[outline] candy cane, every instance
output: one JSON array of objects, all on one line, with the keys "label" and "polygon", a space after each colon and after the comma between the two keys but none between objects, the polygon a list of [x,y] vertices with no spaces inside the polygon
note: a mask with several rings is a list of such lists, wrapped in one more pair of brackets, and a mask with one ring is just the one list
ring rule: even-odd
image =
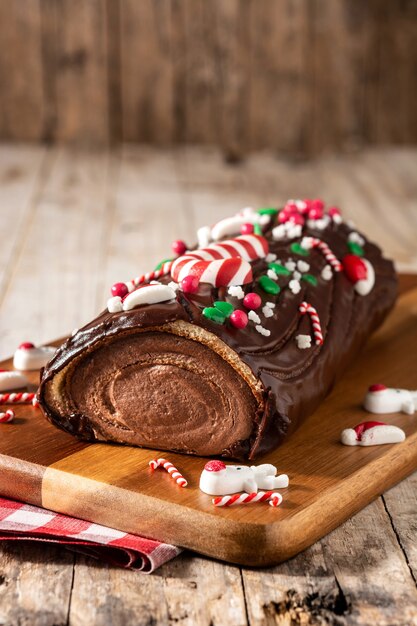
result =
[{"label": "candy cane", "polygon": [[12,410],[8,410],[5,412],[0,412],[0,423],[7,423],[12,422],[15,416],[14,411]]},{"label": "candy cane", "polygon": [[[240,236],[233,239],[223,241],[219,243],[214,243],[204,248],[190,252],[176,259],[172,264],[171,275],[176,282],[180,282],[186,276],[192,274],[197,276],[201,282],[209,282],[214,285],[213,280],[217,278],[217,273],[232,274],[232,267],[239,267],[235,264],[224,261],[236,258],[241,259],[241,270],[245,269],[247,274],[249,269],[247,263],[256,259],[265,257],[268,252],[268,243],[265,238],[259,235],[250,234]],[[219,278],[216,286],[238,284],[245,284],[241,282],[231,282],[232,276]],[[236,276],[235,280],[242,281],[242,276]],[[248,278],[245,282],[250,282],[253,278]],[[211,262],[216,264],[211,266]]]},{"label": "candy cane", "polygon": [[170,273],[174,261],[169,261],[164,263],[160,269],[145,274],[137,277],[133,279],[127,284],[130,291],[142,284],[155,280]]},{"label": "candy cane", "polygon": [[31,403],[35,406],[38,406],[38,402],[35,393],[30,393],[24,392],[22,393],[8,393],[0,394],[0,404],[4,404]]},{"label": "candy cane", "polygon": [[337,258],[325,242],[317,238],[309,237],[304,237],[300,245],[305,248],[318,248],[323,255],[326,260],[331,266],[335,272],[340,272],[342,269],[342,264]]},{"label": "candy cane", "polygon": [[308,313],[310,316],[313,328],[313,331],[315,339],[315,343],[318,345],[323,345],[323,338],[320,320],[316,309],[310,304],[306,302],[302,302],[299,308],[300,313],[304,315],[304,314]]},{"label": "candy cane", "polygon": [[253,502],[258,502],[269,501],[271,506],[278,506],[282,501],[282,497],[280,493],[271,491],[260,491],[247,494],[238,494],[222,496],[212,499],[213,506],[222,507],[226,507],[235,505],[246,504]]},{"label": "candy cane", "polygon": [[167,460],[163,458],[160,458],[149,461],[149,465],[153,471],[159,467],[162,467],[168,472],[171,477],[178,485],[182,487],[186,487],[188,483],[186,479],[183,476],[173,464]]}]

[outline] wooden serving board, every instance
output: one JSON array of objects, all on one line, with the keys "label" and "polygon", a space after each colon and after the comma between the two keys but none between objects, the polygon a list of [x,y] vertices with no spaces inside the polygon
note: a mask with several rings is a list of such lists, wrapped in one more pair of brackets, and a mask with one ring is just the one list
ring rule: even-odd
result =
[{"label": "wooden serving board", "polygon": [[[281,491],[285,499],[278,509],[263,503],[223,509],[213,507],[211,497],[198,490],[199,477],[207,459],[164,453],[183,473],[189,481],[189,488],[183,489],[174,484],[164,470],[150,472],[148,461],[161,454],[151,450],[108,444],[86,444],[55,428],[44,419],[40,410],[25,406],[16,406],[17,419],[13,423],[0,426],[0,494],[81,518],[182,546],[225,561],[254,566],[278,563],[306,548],[417,468],[417,416],[398,414],[376,417],[405,429],[408,438],[400,444],[364,448],[343,446],[339,442],[340,431],[372,417],[359,406],[368,385],[374,382],[382,382],[391,387],[417,388],[417,288],[401,296],[393,313],[323,404],[283,446],[260,461],[272,463],[290,476],[290,487]],[[12,367],[8,359],[0,367]],[[37,373],[30,376],[36,384]]]}]

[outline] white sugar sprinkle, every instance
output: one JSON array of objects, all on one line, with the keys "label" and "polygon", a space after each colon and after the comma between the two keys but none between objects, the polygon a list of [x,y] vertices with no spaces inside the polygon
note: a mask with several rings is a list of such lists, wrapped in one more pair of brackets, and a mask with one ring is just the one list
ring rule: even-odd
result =
[{"label": "white sugar sprinkle", "polygon": [[272,253],[268,253],[266,257],[265,258],[266,262],[269,263],[273,262],[277,259],[277,255]]},{"label": "white sugar sprinkle", "polygon": [[228,294],[233,297],[240,299],[238,300],[243,299],[245,294],[241,286],[230,286],[228,289]]},{"label": "white sugar sprinkle", "polygon": [[300,272],[296,271],[294,271],[293,274],[293,279],[298,280],[300,280],[302,275],[301,274]]},{"label": "white sugar sprinkle", "polygon": [[275,308],[276,306],[276,304],[272,302],[266,302],[265,305],[266,306],[270,308]]},{"label": "white sugar sprinkle", "polygon": [[321,276],[325,281],[331,280],[333,275],[332,270],[330,265],[325,265],[321,272]]},{"label": "white sugar sprinkle", "polygon": [[265,305],[262,309],[262,311],[265,317],[267,318],[272,317],[274,313],[272,308],[269,307]]},{"label": "white sugar sprinkle", "polygon": [[264,336],[268,337],[269,336],[271,335],[271,331],[267,329],[260,325],[258,325],[255,327],[257,331],[258,332]]},{"label": "white sugar sprinkle", "polygon": [[300,272],[304,273],[309,271],[310,267],[309,263],[306,262],[302,260],[299,260],[297,263],[297,267]]},{"label": "white sugar sprinkle", "polygon": [[365,242],[365,240],[358,232],[354,231],[352,231],[348,236],[348,240],[351,242],[357,243],[358,245],[363,246],[364,246]]},{"label": "white sugar sprinkle", "polygon": [[299,349],[306,349],[311,347],[311,336],[307,335],[300,334],[295,337],[297,344],[297,345]]},{"label": "white sugar sprinkle", "polygon": [[289,283],[289,287],[293,294],[297,294],[300,292],[301,288],[300,282],[297,280],[291,280]]},{"label": "white sugar sprinkle", "polygon": [[296,269],[296,264],[294,261],[290,260],[285,263],[286,270],[287,269],[292,272]]},{"label": "white sugar sprinkle", "polygon": [[259,316],[255,311],[251,310],[250,310],[248,314],[248,319],[249,319],[255,323],[258,324],[260,324],[261,320]]},{"label": "white sugar sprinkle", "polygon": [[270,269],[268,269],[267,274],[268,277],[273,280],[278,280],[278,276],[274,270]]}]

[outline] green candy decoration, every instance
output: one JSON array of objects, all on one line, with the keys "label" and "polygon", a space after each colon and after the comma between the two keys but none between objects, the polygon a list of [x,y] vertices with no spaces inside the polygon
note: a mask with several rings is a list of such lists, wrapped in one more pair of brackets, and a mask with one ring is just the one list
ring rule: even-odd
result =
[{"label": "green candy decoration", "polygon": [[205,307],[202,312],[203,316],[212,321],[219,324],[223,324],[225,322],[226,318],[226,317],[218,308],[214,307]]},{"label": "green candy decoration", "polygon": [[278,284],[276,283],[266,275],[262,275],[259,280],[259,284],[263,291],[264,291],[269,294],[276,295],[280,292],[280,288]]},{"label": "green candy decoration", "polygon": [[293,253],[303,256],[307,256],[309,255],[309,251],[301,246],[300,243],[296,242],[295,242],[291,244],[290,248]]},{"label": "green candy decoration", "polygon": [[225,301],[215,301],[214,303],[214,307],[220,311],[224,317],[228,318],[233,313],[234,309],[233,305]]},{"label": "green candy decoration", "polygon": [[290,275],[291,273],[286,267],[281,264],[273,262],[272,262],[268,264],[268,268],[274,271],[277,275],[281,275],[286,276]]},{"label": "green candy decoration", "polygon": [[262,235],[262,230],[260,225],[258,224],[254,224],[254,234],[258,235]]},{"label": "green candy decoration", "polygon": [[164,264],[173,260],[172,258],[168,259],[164,259],[159,263],[158,264],[154,269],[154,271],[157,271],[161,269]]},{"label": "green candy decoration", "polygon": [[364,256],[364,249],[357,243],[353,241],[349,241],[347,245],[351,253],[354,255],[362,257]]},{"label": "green candy decoration", "polygon": [[264,215],[275,216],[278,212],[279,211],[275,208],[269,207],[265,208],[261,208],[257,210],[257,213],[260,215]]},{"label": "green candy decoration", "polygon": [[314,286],[317,286],[318,282],[316,277],[314,275],[306,273],[307,274],[303,274],[301,278],[305,281],[309,283]]}]

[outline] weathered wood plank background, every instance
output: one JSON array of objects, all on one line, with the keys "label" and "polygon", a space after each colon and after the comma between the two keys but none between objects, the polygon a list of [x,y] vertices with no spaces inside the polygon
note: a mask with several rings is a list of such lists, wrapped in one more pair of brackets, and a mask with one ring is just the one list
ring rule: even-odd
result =
[{"label": "weathered wood plank background", "polygon": [[369,144],[417,142],[417,0],[187,0],[0,0],[0,139],[60,142],[101,146],[122,141],[145,142],[161,145],[193,142],[220,145],[228,159],[239,158],[250,151],[264,147],[301,159],[327,150],[350,150]]}]

